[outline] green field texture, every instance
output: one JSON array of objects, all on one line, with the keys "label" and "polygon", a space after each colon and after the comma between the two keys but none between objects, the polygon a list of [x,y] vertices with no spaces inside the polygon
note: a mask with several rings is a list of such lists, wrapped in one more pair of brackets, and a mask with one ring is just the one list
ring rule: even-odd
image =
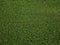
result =
[{"label": "green field texture", "polygon": [[60,45],[60,0],[0,0],[0,45]]}]

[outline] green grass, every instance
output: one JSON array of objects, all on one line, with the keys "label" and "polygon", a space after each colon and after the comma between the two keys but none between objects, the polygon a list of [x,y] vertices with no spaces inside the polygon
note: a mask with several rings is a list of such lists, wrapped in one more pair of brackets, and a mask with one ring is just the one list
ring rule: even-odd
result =
[{"label": "green grass", "polygon": [[60,0],[0,0],[0,45],[60,45]]}]

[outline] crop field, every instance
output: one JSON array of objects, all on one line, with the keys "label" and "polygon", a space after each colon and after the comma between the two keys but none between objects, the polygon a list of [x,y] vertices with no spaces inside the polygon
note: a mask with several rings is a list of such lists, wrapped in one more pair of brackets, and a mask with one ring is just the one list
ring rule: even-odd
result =
[{"label": "crop field", "polygon": [[0,45],[60,45],[60,0],[0,0]]}]

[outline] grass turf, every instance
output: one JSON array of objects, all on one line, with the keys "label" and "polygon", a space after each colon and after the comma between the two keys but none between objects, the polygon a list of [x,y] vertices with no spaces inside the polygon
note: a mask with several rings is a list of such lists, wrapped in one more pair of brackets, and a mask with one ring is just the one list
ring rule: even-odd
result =
[{"label": "grass turf", "polygon": [[60,0],[0,0],[0,45],[60,45]]}]

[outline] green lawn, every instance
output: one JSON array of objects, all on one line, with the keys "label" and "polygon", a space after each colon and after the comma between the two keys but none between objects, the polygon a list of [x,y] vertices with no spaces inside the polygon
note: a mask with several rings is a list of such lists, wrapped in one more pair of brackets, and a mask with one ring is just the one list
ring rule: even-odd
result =
[{"label": "green lawn", "polygon": [[60,0],[0,0],[0,45],[60,45]]}]

